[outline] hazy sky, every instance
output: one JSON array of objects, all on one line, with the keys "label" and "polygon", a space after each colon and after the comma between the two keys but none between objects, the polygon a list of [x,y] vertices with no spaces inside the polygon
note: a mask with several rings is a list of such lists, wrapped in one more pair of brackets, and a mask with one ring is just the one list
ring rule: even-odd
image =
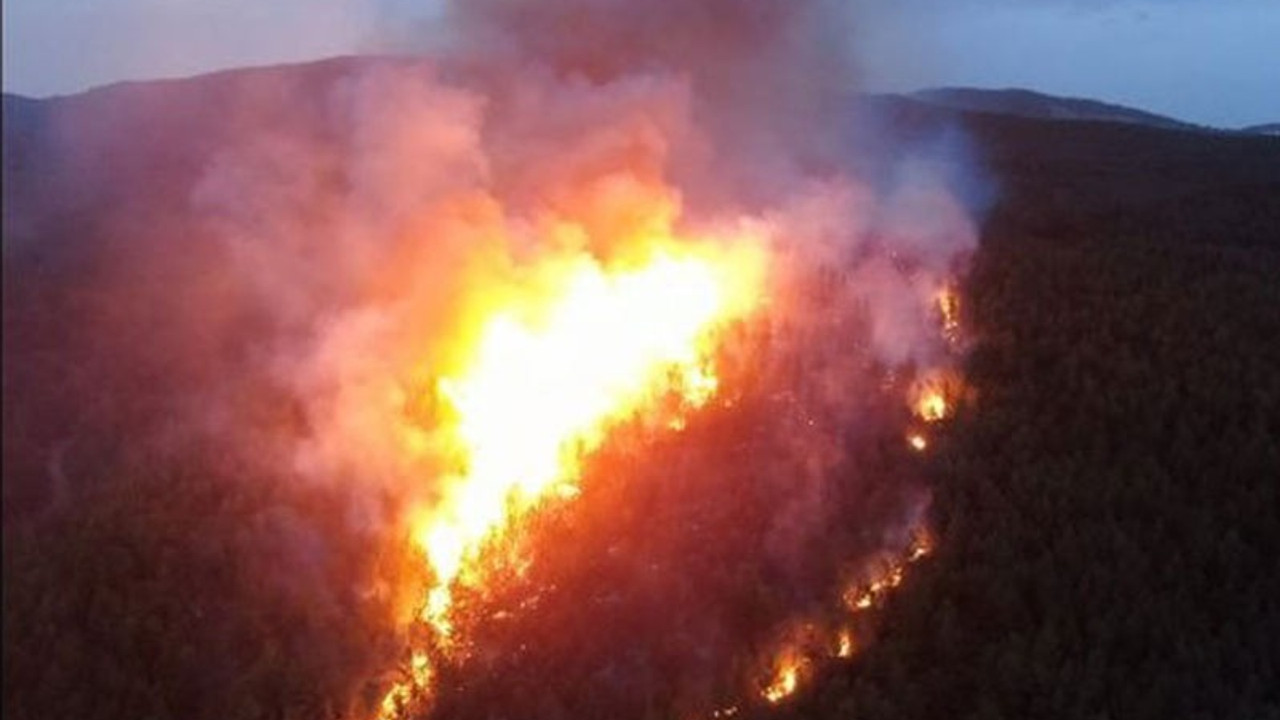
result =
[{"label": "hazy sky", "polygon": [[[852,39],[862,59],[863,86],[875,90],[905,90],[939,85],[1014,86],[1118,102],[1204,124],[1232,126],[1280,120],[1280,0],[855,0],[861,22],[858,36]],[[67,93],[118,80],[188,75],[210,70],[387,49],[386,31],[407,28],[406,18],[430,6],[431,0],[3,0],[3,90],[37,96]]]}]

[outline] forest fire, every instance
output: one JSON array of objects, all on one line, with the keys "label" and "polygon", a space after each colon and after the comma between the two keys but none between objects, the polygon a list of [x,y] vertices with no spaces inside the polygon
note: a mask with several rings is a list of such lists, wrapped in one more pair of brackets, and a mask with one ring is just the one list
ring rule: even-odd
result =
[{"label": "forest fire", "polygon": [[429,691],[433,676],[429,658],[424,651],[415,651],[411,657],[409,671],[405,680],[394,685],[390,691],[385,695],[378,708],[378,720],[394,720],[417,697]]},{"label": "forest fire", "polygon": [[[152,358],[188,396],[157,382],[156,446],[191,440],[191,462],[224,457],[226,480],[252,489],[251,507],[227,502],[246,564],[243,644],[270,654],[247,678],[278,668],[289,683],[250,701],[276,715],[391,720],[439,718],[688,717],[755,715],[817,683],[825,668],[875,643],[877,611],[925,550],[906,544],[930,513],[932,453],[947,446],[948,421],[968,406],[950,368],[959,367],[960,280],[977,237],[960,191],[969,179],[947,138],[880,143],[873,116],[851,123],[849,36],[843,4],[814,0],[442,0],[421,56],[338,59],[294,68],[250,70],[192,85],[220,111],[192,113],[185,101],[138,104],[176,146],[155,150],[156,166],[185,176],[136,218],[164,218],[151,241],[119,256],[118,302],[102,303],[104,337],[151,337],[142,330],[118,333],[114,318],[172,311],[172,351]],[[133,346],[101,371],[119,377],[122,397],[135,387]],[[131,161],[99,163],[94,142],[65,166],[131,169]],[[138,272],[168,265],[175,280],[134,287]],[[112,213],[100,225],[131,234],[133,213]],[[125,159],[143,134],[131,131],[108,144]],[[200,238],[198,256],[172,250],[176,236]],[[315,688],[293,707],[292,688]]]},{"label": "forest fire", "polygon": [[[686,428],[691,413],[705,406],[722,388],[717,368],[718,331],[730,322],[752,318],[767,301],[768,252],[766,239],[746,232],[729,240],[675,240],[670,232],[626,253],[627,262],[609,265],[583,253],[547,259],[535,274],[542,280],[527,287],[501,288],[507,303],[488,308],[476,328],[461,332],[457,367],[436,377],[427,390],[434,395],[436,429],[456,470],[441,478],[441,496],[416,513],[411,535],[431,579],[420,601],[417,618],[428,639],[418,641],[399,680],[386,691],[378,711],[379,720],[396,720],[431,705],[438,664],[465,659],[470,638],[458,636],[457,591],[483,588],[494,569],[513,559],[504,539],[547,502],[568,502],[579,495],[583,460],[606,442],[614,424],[637,416],[661,432],[676,433]],[[778,705],[797,692],[814,663],[851,658],[857,650],[853,625],[810,622],[773,658],[771,673],[757,692],[765,703]],[[888,593],[902,583],[908,567],[933,549],[926,528],[913,529],[911,543],[878,566],[873,575],[847,587],[840,596],[849,620],[880,605]],[[932,424],[949,417],[960,380],[953,371],[936,370],[923,375],[909,390],[912,406],[919,420]],[[912,429],[906,441],[918,453],[930,447],[924,432]]]},{"label": "forest fire", "polygon": [[455,421],[453,427],[465,469],[447,488],[444,500],[414,533],[439,583],[425,607],[425,618],[447,637],[448,588],[487,539],[547,494],[573,494],[578,455],[598,445],[607,420],[636,412],[663,393],[673,393],[691,408],[701,405],[716,389],[709,330],[717,323],[746,311],[756,294],[759,275],[758,257],[739,251],[737,255],[676,257],[662,252],[641,268],[611,274],[592,261],[580,260],[565,272],[560,293],[535,313],[517,306],[486,321],[471,363],[457,376],[440,379],[438,389]]},{"label": "forest fire", "polygon": [[794,694],[798,686],[801,667],[801,662],[799,658],[792,656],[788,653],[780,661],[775,676],[762,692],[762,697],[771,704],[778,704],[788,697]]},{"label": "forest fire", "polygon": [[[204,182],[212,223],[241,254],[279,307],[297,309],[300,341],[283,345],[269,370],[301,404],[305,422],[286,424],[280,444],[289,471],[356,494],[367,513],[349,523],[378,561],[358,585],[390,639],[370,650],[383,672],[366,674],[352,717],[404,718],[509,716],[533,694],[560,693],[554,701],[587,716],[605,706],[632,717],[655,697],[675,698],[658,712],[704,717],[715,708],[782,703],[815,677],[821,664],[852,656],[874,638],[872,612],[917,556],[893,539],[922,522],[929,496],[924,463],[862,464],[866,448],[886,438],[927,453],[963,402],[954,380],[961,315],[956,279],[974,242],[973,228],[932,148],[889,160],[893,182],[868,184],[843,125],[821,111],[844,83],[795,83],[795,78],[837,78],[844,39],[831,36],[828,4],[787,0],[736,3],[666,0],[623,6],[594,0],[530,4],[467,0],[441,18],[458,44],[440,56],[353,73],[332,91],[333,117],[298,131],[299,145],[338,165],[252,146],[228,155]],[[261,169],[344,180],[320,183],[281,209],[241,201],[275,185],[272,173],[245,188]],[[341,217],[341,232],[292,232],[327,223]],[[319,280],[278,288],[285,271]],[[868,577],[872,558],[898,558]],[[603,630],[638,627],[625,642]]]},{"label": "forest fire", "polygon": [[[925,373],[912,385],[910,392],[910,404],[913,414],[921,421],[932,424],[948,419],[954,414],[957,404],[963,396],[969,393],[961,376],[957,371],[947,368],[938,368]],[[916,441],[910,440],[913,446],[917,445]]]},{"label": "forest fire", "polygon": [[[683,422],[683,413],[703,405],[717,390],[714,329],[725,322],[748,314],[760,296],[764,270],[763,250],[742,237],[731,245],[654,242],[639,265],[613,269],[582,255],[548,265],[553,290],[545,296],[529,293],[486,317],[458,372],[439,379],[435,387],[441,401],[445,435],[454,446],[460,470],[445,480],[443,496],[418,522],[412,534],[433,575],[433,583],[422,603],[419,618],[431,628],[438,646],[448,650],[454,643],[453,593],[456,582],[472,586],[485,580],[486,547],[501,540],[503,533],[546,498],[575,496],[581,457],[601,444],[611,420],[664,412],[663,424]],[[431,672],[429,656],[417,650],[409,678],[394,686],[382,702],[381,717],[395,717],[410,698],[430,692]]]},{"label": "forest fire", "polygon": [[[730,241],[675,241],[668,235],[628,254],[629,262],[611,266],[584,254],[552,258],[542,268],[547,282],[503,292],[510,300],[482,316],[478,328],[460,334],[471,342],[457,353],[458,367],[437,377],[428,390],[434,393],[438,427],[456,470],[441,479],[443,491],[432,505],[417,512],[411,535],[432,579],[419,604],[418,621],[430,639],[414,648],[401,679],[384,693],[377,718],[395,720],[431,704],[438,663],[464,659],[470,639],[458,636],[457,591],[483,588],[494,568],[512,560],[504,539],[543,504],[577,498],[583,460],[606,443],[614,424],[637,416],[661,432],[676,433],[686,428],[691,413],[705,406],[722,389],[717,367],[718,331],[730,322],[752,318],[767,301],[768,254],[765,239],[747,233]],[[778,705],[797,692],[814,663],[854,657],[854,634],[856,624],[807,622],[776,655],[757,693],[765,703]],[[887,594],[903,582],[908,567],[933,549],[927,529],[917,525],[908,544],[840,594],[847,621],[882,604]],[[952,370],[925,373],[908,392],[916,416],[928,424],[948,418],[961,381]],[[930,447],[924,431],[911,430],[906,441],[918,453]]]},{"label": "forest fire", "polygon": [[[826,658],[851,659],[859,649],[850,624],[842,624],[833,628],[811,622],[803,624],[799,632],[793,632],[774,657],[772,674],[759,694],[768,704],[779,704],[799,690],[807,667]],[[888,593],[902,584],[910,566],[928,556],[933,550],[932,534],[921,525],[913,531],[910,542],[900,552],[881,563],[869,578],[852,584],[843,592],[842,601],[850,623],[857,622],[856,618],[882,603]]]}]

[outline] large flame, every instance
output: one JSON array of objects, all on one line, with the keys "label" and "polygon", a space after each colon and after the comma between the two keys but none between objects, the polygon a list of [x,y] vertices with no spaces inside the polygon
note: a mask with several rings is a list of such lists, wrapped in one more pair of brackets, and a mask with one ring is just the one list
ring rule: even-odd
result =
[{"label": "large flame", "polygon": [[755,298],[756,256],[749,253],[676,253],[671,249],[657,252],[644,266],[611,273],[593,260],[580,258],[564,270],[560,293],[534,312],[516,306],[499,312],[486,322],[471,363],[456,376],[440,379],[438,388],[456,419],[454,426],[466,469],[451,481],[442,502],[422,523],[415,536],[439,582],[426,607],[426,619],[447,636],[448,588],[483,542],[506,525],[510,516],[526,510],[550,493],[574,494],[580,454],[598,446],[609,421],[635,412],[665,392],[673,392],[689,406],[700,406],[717,389],[709,330],[719,321],[741,314]]},{"label": "large flame", "polygon": [[[765,294],[766,242],[753,228],[740,231],[743,237],[695,240],[674,238],[669,231],[671,215],[659,212],[640,232],[609,233],[610,260],[586,251],[556,253],[531,264],[519,281],[479,287],[459,316],[470,319],[456,331],[448,362],[422,384],[431,408],[428,432],[449,462],[432,500],[413,515],[411,535],[431,579],[416,605],[416,620],[431,639],[415,643],[402,679],[388,690],[378,711],[379,720],[393,720],[430,703],[439,661],[466,658],[467,624],[456,600],[461,589],[483,589],[497,567],[510,567],[510,547],[503,542],[522,521],[549,500],[575,498],[584,458],[602,445],[615,425],[638,416],[659,428],[683,429],[691,411],[705,405],[721,389],[716,364],[719,329],[758,310]],[[796,693],[822,661],[854,656],[857,616],[881,604],[888,593],[903,582],[907,568],[931,550],[927,528],[916,527],[912,543],[841,593],[843,620],[805,623],[803,632],[783,642],[756,691],[767,704],[779,704]],[[916,419],[930,425],[950,418],[963,386],[956,371],[937,367],[917,377],[907,396]],[[942,334],[956,336],[959,300],[946,288],[939,303]],[[931,447],[922,426],[908,433],[908,444],[919,453]],[[716,712],[724,718],[738,711],[737,705]]]},{"label": "large flame", "polygon": [[[544,279],[483,317],[472,348],[462,351],[458,370],[435,381],[444,433],[457,456],[458,472],[446,477],[440,498],[416,520],[413,536],[434,577],[418,617],[432,629],[440,646],[448,648],[454,640],[454,595],[457,585],[476,585],[485,579],[485,548],[548,497],[573,497],[583,456],[600,446],[611,423],[638,414],[666,412],[661,419],[668,427],[679,427],[685,412],[703,405],[717,390],[714,331],[728,321],[745,316],[760,301],[765,260],[761,244],[740,237],[729,243],[655,241],[619,267],[609,267],[585,253],[543,263]],[[410,676],[385,695],[380,716],[394,718],[413,695],[428,692],[432,675],[425,655],[417,653]]]}]

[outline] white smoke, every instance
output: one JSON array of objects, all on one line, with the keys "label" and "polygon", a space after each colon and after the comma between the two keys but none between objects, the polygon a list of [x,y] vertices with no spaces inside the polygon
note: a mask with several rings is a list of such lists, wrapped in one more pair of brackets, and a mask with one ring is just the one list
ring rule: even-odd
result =
[{"label": "white smoke", "polygon": [[[284,473],[350,492],[353,521],[367,531],[397,527],[407,496],[429,505],[447,460],[412,414],[416,389],[449,359],[445,338],[474,323],[461,300],[477,286],[499,294],[527,279],[529,268],[551,253],[586,252],[603,261],[653,229],[755,224],[771,237],[770,323],[773,341],[756,363],[772,387],[787,387],[773,430],[783,435],[767,475],[785,491],[767,530],[766,553],[778,562],[804,555],[832,522],[831,509],[848,465],[849,434],[881,421],[903,398],[884,398],[876,373],[908,372],[951,361],[938,329],[935,292],[958,273],[975,245],[975,227],[955,185],[954,157],[928,149],[902,157],[873,184],[850,148],[851,63],[845,53],[847,16],[835,2],[788,0],[623,2],[619,0],[476,0],[449,4],[440,17],[450,42],[428,47],[422,57],[372,60],[346,65],[319,86],[322,98],[301,118],[292,108],[303,80],[246,81],[231,109],[240,129],[207,169],[192,198],[196,211],[233,258],[231,274],[266,315],[271,329],[258,351],[267,381],[295,400],[303,420],[275,446]],[[919,486],[905,481],[900,488],[865,488],[871,545],[902,537],[902,527],[917,522],[923,505]],[[405,434],[420,433],[421,453],[405,454]]]}]

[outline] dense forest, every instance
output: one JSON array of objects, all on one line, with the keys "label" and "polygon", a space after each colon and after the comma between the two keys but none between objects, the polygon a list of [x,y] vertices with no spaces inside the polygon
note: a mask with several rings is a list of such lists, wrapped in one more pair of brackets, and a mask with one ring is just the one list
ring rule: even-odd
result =
[{"label": "dense forest", "polygon": [[927,718],[943,717],[1202,718],[1280,716],[1280,570],[1280,374],[1280,147],[1277,143],[1100,124],[1035,123],[986,116],[968,121],[1004,188],[984,231],[982,248],[967,284],[970,320],[979,339],[967,369],[981,399],[957,418],[932,466],[940,551],[890,606],[886,634],[850,668],[838,670],[795,711],[795,717]]},{"label": "dense forest", "polygon": [[[919,470],[931,489],[936,548],[885,603],[876,638],[851,661],[830,665],[788,705],[748,711],[776,718],[1280,718],[1280,252],[1280,139],[1104,123],[1047,121],[948,111],[896,100],[884,107],[902,141],[943,124],[962,129],[993,188],[979,247],[964,285],[964,324],[973,344],[963,371],[973,395],[942,428]],[[363,616],[358,596],[342,592],[301,604],[294,595],[326,582],[336,588],[360,569],[378,564],[354,546],[324,545],[325,527],[307,524],[273,496],[280,488],[224,454],[129,440],[163,427],[171,383],[199,381],[159,377],[147,358],[97,368],[104,348],[139,342],[77,326],[100,301],[92,283],[94,259],[55,247],[12,249],[10,207],[31,185],[6,192],[4,279],[4,712],[11,719],[333,718],[394,650],[394,638]],[[38,164],[39,110],[6,97],[6,178]],[[535,717],[572,717],[542,678],[523,676],[521,704]],[[50,237],[75,237],[127,220],[93,218],[91,207],[61,216]],[[316,492],[311,518],[340,517],[345,497]],[[286,544],[278,538],[313,535],[324,561]],[[271,571],[283,562],[307,578],[295,581]],[[728,568],[706,582],[739,583]],[[637,527],[663,527],[653,517],[631,517]],[[198,347],[171,352],[216,354],[227,349]],[[120,312],[159,312],[126,304]]]}]

